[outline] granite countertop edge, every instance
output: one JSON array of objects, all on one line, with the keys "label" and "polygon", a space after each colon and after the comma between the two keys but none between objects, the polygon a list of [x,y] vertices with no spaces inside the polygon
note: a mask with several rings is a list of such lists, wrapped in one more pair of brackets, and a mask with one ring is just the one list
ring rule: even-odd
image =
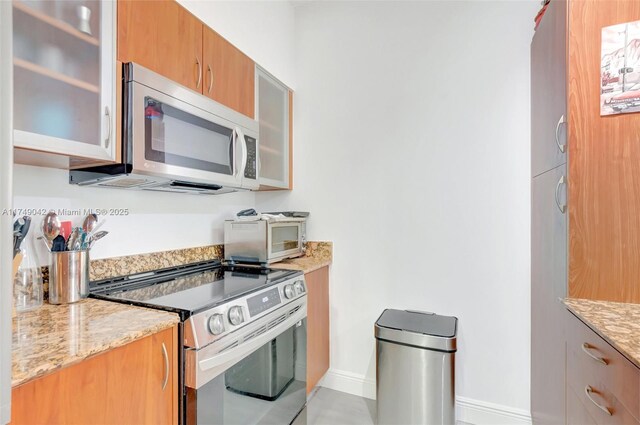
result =
[{"label": "granite countertop edge", "polygon": [[[623,303],[606,301],[602,301],[574,298],[565,298],[562,301],[566,308],[593,331],[614,348],[638,368],[640,368],[640,351],[635,350],[632,352],[633,347],[629,347],[622,339],[640,341],[640,328],[631,330],[623,328],[625,324],[617,320],[613,322],[614,318],[608,318],[604,320],[612,320],[612,325],[619,329],[625,329],[616,335],[614,331],[607,330],[604,326],[596,324],[593,315],[580,310],[579,307],[584,306],[597,307],[600,314],[604,313],[627,314],[625,310],[632,309],[636,310],[637,317],[629,317],[626,323],[633,323],[640,315],[640,304]],[[600,316],[599,321],[604,319]],[[630,333],[634,336],[629,337]]]},{"label": "granite countertop edge", "polygon": [[[101,335],[94,338],[90,334],[85,336],[90,340],[89,345],[94,345],[74,353],[69,352],[69,348],[63,341],[52,354],[49,350],[45,349],[40,353],[35,354],[31,351],[24,353],[16,345],[14,339],[12,358],[12,375],[11,386],[14,388],[81,362],[95,356],[123,346],[167,329],[179,323],[179,318],[177,314],[164,311],[154,310],[142,307],[89,298],[80,303],[96,303],[100,304],[107,303],[120,314],[142,314],[150,316],[146,323],[142,325],[137,324],[135,320],[130,321],[131,330],[114,330],[113,337]],[[22,315],[18,312],[18,316],[14,320],[14,334],[21,331],[16,331],[16,321]],[[58,306],[51,306],[45,303],[44,308],[61,308]],[[104,340],[97,343],[91,341]],[[41,345],[46,345],[39,341]],[[27,365],[28,369],[24,370]]]}]

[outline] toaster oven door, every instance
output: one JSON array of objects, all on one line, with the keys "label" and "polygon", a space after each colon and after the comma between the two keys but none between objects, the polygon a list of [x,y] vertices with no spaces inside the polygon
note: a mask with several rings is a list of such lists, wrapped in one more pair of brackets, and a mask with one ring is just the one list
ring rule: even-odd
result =
[{"label": "toaster oven door", "polygon": [[301,222],[275,222],[268,225],[268,255],[269,261],[297,256],[303,254],[303,231]]}]

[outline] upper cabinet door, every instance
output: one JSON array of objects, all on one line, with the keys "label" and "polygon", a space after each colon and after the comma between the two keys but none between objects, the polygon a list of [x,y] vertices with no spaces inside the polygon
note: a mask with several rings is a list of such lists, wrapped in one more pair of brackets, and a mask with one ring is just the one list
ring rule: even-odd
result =
[{"label": "upper cabinet door", "polygon": [[259,174],[261,189],[292,189],[290,179],[291,167],[290,152],[291,144],[292,94],[287,87],[258,66],[256,72],[256,85],[257,99],[256,118],[259,122]]},{"label": "upper cabinet door", "polygon": [[567,42],[567,2],[562,0],[555,0],[550,3],[541,23],[534,36],[531,47],[531,130],[532,176],[538,175],[566,162],[567,142],[567,93],[566,86],[567,76],[566,72]]},{"label": "upper cabinet door", "polygon": [[249,117],[254,118],[255,105],[254,100],[254,73],[255,65],[253,61],[230,43],[214,31],[205,26],[203,30],[203,43],[204,77],[203,93],[213,99]]},{"label": "upper cabinet door", "polygon": [[113,162],[116,154],[115,141],[116,116],[115,105],[115,3],[89,0],[77,1],[31,1],[15,0],[13,11],[14,87],[14,146],[23,149]]},{"label": "upper cabinet door", "polygon": [[135,62],[193,90],[202,93],[204,67],[202,57],[202,38],[203,24],[186,10],[173,0],[142,1],[130,0],[118,0],[118,48],[117,57],[120,62]]}]

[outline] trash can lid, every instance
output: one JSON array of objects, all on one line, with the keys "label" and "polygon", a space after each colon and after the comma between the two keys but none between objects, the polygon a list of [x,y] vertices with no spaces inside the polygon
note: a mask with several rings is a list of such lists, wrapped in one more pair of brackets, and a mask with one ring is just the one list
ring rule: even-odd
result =
[{"label": "trash can lid", "polygon": [[429,313],[406,310],[386,309],[377,320],[375,326],[375,335],[377,339],[435,350],[452,352],[456,350],[457,328],[457,318]]}]

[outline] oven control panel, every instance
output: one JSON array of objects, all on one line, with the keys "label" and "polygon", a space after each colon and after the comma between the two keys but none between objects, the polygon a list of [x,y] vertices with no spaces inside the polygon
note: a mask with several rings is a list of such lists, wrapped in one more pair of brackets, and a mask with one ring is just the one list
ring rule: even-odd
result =
[{"label": "oven control panel", "polygon": [[249,324],[272,311],[282,306],[307,295],[306,286],[303,275],[301,271],[298,275],[262,290],[237,299],[231,300],[227,303],[194,315],[186,320],[184,330],[184,346],[190,348],[200,348],[220,339]]},{"label": "oven control panel", "polygon": [[281,299],[279,289],[277,287],[270,290],[261,293],[257,295],[247,299],[247,303],[250,317],[253,317],[261,313],[273,308],[281,303]]}]

